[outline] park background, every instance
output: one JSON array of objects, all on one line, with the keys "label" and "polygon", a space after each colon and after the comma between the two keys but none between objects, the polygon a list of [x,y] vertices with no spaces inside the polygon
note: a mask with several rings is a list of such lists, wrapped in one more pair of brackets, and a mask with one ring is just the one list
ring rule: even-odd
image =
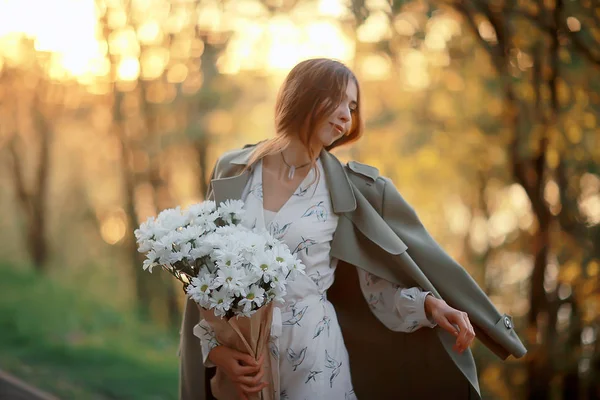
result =
[{"label": "park background", "polygon": [[164,208],[201,202],[214,161],[222,152],[273,136],[273,107],[279,85],[289,70],[302,59],[324,56],[341,60],[355,71],[361,84],[367,132],[357,144],[333,151],[341,159],[369,163],[391,178],[435,238],[470,272],[501,312],[512,315],[518,332],[529,351],[526,357],[502,362],[479,343],[474,349],[484,399],[600,399],[600,385],[600,0],[187,0],[1,0],[0,11],[0,369],[63,399],[175,399],[177,395],[177,341],[184,295],[174,279],[166,273],[144,273],[132,229]]}]

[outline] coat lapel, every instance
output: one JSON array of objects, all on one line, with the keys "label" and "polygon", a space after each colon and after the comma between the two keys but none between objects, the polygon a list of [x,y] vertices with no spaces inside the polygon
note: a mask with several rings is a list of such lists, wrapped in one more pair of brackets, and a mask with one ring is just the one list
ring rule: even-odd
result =
[{"label": "coat lapel", "polygon": [[211,182],[213,186],[214,199],[217,205],[226,200],[237,200],[241,199],[243,190],[249,179],[250,175],[250,171],[245,171],[238,175],[217,179],[213,179]]},{"label": "coat lapel", "polygon": [[[217,204],[228,199],[235,200],[241,199],[243,191],[250,177],[250,171],[248,170],[241,172],[246,165],[248,165],[249,159],[254,146],[241,149],[218,173],[218,177],[211,180],[212,188],[214,195],[214,199]],[[354,211],[356,208],[356,200],[348,178],[345,173],[342,164],[332,155],[325,150],[321,150],[320,157],[322,162],[330,192],[334,212],[339,214]]]},{"label": "coat lapel", "polygon": [[[333,237],[332,248],[332,256],[393,282],[405,282],[407,278],[402,272],[392,268],[380,257],[373,257],[373,251],[382,250],[392,255],[397,255],[406,251],[407,247],[352,183],[349,178],[341,162],[333,155],[324,149],[320,152],[320,157],[331,198],[333,211],[340,216],[339,222]],[[221,167],[217,173],[217,178],[211,180],[214,199],[217,204],[229,199],[234,200],[241,199],[243,191],[250,177],[251,170],[242,171],[248,164],[250,156],[256,146],[250,146],[242,149],[227,162],[221,163]],[[420,273],[414,279],[425,287],[429,286],[428,282],[420,282]],[[370,251],[366,251],[366,247],[376,246]]]}]

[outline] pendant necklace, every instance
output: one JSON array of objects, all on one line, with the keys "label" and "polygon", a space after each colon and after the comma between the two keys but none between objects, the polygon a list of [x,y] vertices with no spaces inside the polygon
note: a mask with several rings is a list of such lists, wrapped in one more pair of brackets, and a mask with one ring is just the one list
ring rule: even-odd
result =
[{"label": "pendant necklace", "polygon": [[288,179],[291,180],[293,179],[296,168],[297,169],[303,168],[309,165],[311,163],[309,162],[304,164],[297,167],[292,165],[290,165],[286,162],[282,152],[280,152],[282,159],[285,165],[289,168]]}]

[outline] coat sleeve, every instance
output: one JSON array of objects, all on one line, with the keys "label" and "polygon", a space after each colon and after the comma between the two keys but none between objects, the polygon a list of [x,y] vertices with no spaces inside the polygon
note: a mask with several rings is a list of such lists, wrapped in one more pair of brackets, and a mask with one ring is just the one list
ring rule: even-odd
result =
[{"label": "coat sleeve", "polygon": [[385,181],[382,197],[381,215],[388,225],[405,244],[408,248],[406,252],[397,256],[398,263],[415,265],[423,273],[443,299],[451,306],[467,313],[475,329],[477,338],[496,354],[503,359],[511,354],[517,357],[522,357],[527,351],[516,333],[510,316],[499,312],[488,297],[463,267],[459,264],[436,242],[423,225],[412,206],[403,198],[389,178],[380,177]]},{"label": "coat sleeve", "polygon": [[412,332],[423,327],[434,328],[437,324],[427,318],[424,307],[425,299],[431,292],[425,291],[418,287],[402,287],[380,278],[366,271],[357,268],[361,290],[366,300],[374,315],[390,330],[401,332]]},{"label": "coat sleeve", "polygon": [[[179,400],[193,400],[206,398],[206,371],[204,362],[205,358],[202,349],[202,342],[194,333],[194,328],[201,322],[199,309],[193,300],[188,298],[184,304],[183,318],[180,333],[179,356],[180,360],[179,367]],[[213,199],[212,187],[209,180],[208,190],[205,199]],[[217,163],[211,173],[210,181],[215,177]]]},{"label": "coat sleeve", "polygon": [[188,298],[185,304],[184,309],[182,326],[180,336],[180,341],[179,356],[180,360],[179,381],[179,400],[189,400],[202,399],[206,397],[205,389],[206,381],[206,372],[203,363],[203,357],[200,339],[193,334],[194,326],[200,321],[200,314],[198,308],[193,300]]}]

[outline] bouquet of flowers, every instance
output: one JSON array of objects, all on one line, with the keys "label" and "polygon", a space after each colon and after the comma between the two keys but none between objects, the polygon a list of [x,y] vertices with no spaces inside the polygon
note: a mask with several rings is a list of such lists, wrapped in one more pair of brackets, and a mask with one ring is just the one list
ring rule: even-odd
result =
[{"label": "bouquet of flowers", "polygon": [[[219,342],[224,345],[245,352],[258,359],[267,349],[271,323],[273,302],[283,302],[287,282],[304,273],[304,266],[284,243],[274,238],[266,231],[256,231],[243,226],[244,216],[243,202],[239,200],[227,200],[217,207],[215,202],[209,200],[191,206],[184,210],[179,208],[162,210],[156,218],[150,217],[135,232],[139,251],[147,255],[142,267],[152,273],[153,267],[161,267],[182,282],[184,291],[197,303],[202,316],[212,327]],[[220,400],[236,396],[231,391],[233,387],[226,377],[218,372],[211,382],[213,392]],[[265,388],[258,398],[268,399],[272,398],[271,389]],[[267,376],[278,380],[271,373],[270,362],[265,361]]]}]

